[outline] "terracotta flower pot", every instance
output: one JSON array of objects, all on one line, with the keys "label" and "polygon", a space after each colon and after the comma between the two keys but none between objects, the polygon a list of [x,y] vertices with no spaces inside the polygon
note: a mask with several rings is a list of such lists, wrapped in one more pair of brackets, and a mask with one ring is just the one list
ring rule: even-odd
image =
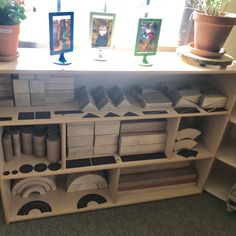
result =
[{"label": "terracotta flower pot", "polygon": [[233,27],[236,23],[236,14],[226,13],[225,12],[223,16],[212,16],[203,14],[198,12],[194,12],[193,18],[194,20],[194,47],[201,50],[205,51],[218,53],[221,49],[223,46]]},{"label": "terracotta flower pot", "polygon": [[15,60],[17,55],[18,41],[19,34],[20,28],[19,24],[17,25],[0,25],[0,60],[2,59],[3,61],[6,57],[6,59],[10,59]]}]

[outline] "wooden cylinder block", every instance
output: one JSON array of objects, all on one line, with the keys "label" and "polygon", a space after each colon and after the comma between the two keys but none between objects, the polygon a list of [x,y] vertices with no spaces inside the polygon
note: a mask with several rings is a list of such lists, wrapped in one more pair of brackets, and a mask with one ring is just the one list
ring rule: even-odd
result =
[{"label": "wooden cylinder block", "polygon": [[50,135],[49,137],[48,135],[47,142],[47,159],[50,163],[57,162],[60,160],[60,136],[56,135]]},{"label": "wooden cylinder block", "polygon": [[15,129],[12,131],[12,135],[13,151],[15,156],[20,156],[21,154],[21,144],[20,131],[19,129]]},{"label": "wooden cylinder block", "polygon": [[23,127],[21,135],[22,139],[22,150],[24,154],[29,155],[33,155],[33,128],[31,127]]},{"label": "wooden cylinder block", "polygon": [[39,130],[37,131],[35,131],[33,135],[33,145],[34,155],[37,157],[42,158],[40,157],[45,157],[46,155],[46,132],[41,130],[41,131]]},{"label": "wooden cylinder block", "polygon": [[12,142],[11,135],[7,133],[5,134],[4,134],[2,138],[2,142],[4,157],[5,161],[8,162],[12,160],[13,158],[13,153]]}]

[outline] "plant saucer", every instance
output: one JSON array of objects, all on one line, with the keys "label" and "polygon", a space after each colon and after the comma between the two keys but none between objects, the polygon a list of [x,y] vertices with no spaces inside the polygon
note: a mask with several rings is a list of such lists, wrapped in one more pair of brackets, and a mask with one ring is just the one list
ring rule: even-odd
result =
[{"label": "plant saucer", "polygon": [[221,48],[220,52],[217,53],[215,52],[206,51],[198,49],[194,47],[194,43],[192,42],[188,44],[188,50],[192,53],[198,56],[210,58],[219,58],[223,56],[226,52],[227,51],[223,48]]}]

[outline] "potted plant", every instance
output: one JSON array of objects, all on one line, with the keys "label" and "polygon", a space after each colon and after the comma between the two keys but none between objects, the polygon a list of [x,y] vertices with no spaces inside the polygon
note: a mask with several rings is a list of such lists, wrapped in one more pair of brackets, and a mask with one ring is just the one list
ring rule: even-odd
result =
[{"label": "potted plant", "polygon": [[195,11],[193,15],[194,25],[194,48],[214,54],[219,53],[219,55],[223,46],[233,27],[236,23],[236,14],[224,12],[226,8],[231,1],[232,0],[187,0],[188,5],[192,6]]},{"label": "potted plant", "polygon": [[24,4],[24,1],[20,0],[0,0],[0,60],[3,61],[11,61],[16,59],[18,55],[17,51],[18,45],[18,39],[20,28],[20,22],[26,19]]}]

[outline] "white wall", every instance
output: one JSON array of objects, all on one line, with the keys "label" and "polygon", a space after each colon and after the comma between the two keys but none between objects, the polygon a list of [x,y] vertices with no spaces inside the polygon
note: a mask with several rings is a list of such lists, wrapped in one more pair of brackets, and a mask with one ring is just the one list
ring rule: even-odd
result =
[{"label": "white wall", "polygon": [[[236,58],[236,27],[235,25],[229,36],[224,46],[228,54],[234,57],[235,60]],[[227,7],[226,11],[228,12],[235,13],[236,15],[236,1],[234,0],[232,0],[228,7]]]}]

